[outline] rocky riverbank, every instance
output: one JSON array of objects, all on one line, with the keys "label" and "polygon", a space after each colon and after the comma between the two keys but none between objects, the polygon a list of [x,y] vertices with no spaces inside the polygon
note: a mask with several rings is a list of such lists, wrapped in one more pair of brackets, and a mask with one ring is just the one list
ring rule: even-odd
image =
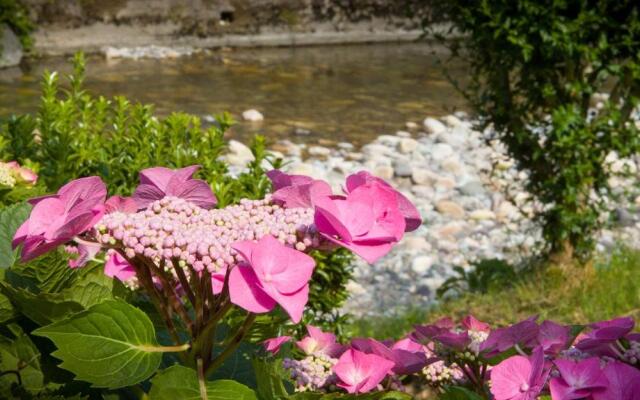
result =
[{"label": "rocky riverbank", "polygon": [[[540,231],[531,220],[535,206],[521,184],[525,176],[516,170],[513,160],[506,157],[503,147],[497,141],[487,141],[485,133],[475,130],[470,119],[462,112],[439,119],[427,118],[420,124],[408,123],[406,130],[382,136],[358,149],[348,143],[339,143],[336,148],[300,145],[287,141],[279,142],[273,149],[290,163],[284,169],[291,173],[304,174],[327,180],[338,193],[345,175],[365,169],[389,181],[415,203],[423,216],[424,223],[418,230],[407,235],[397,248],[373,266],[357,259],[354,281],[348,285],[352,295],[344,309],[356,315],[392,313],[402,308],[427,306],[435,301],[435,292],[445,280],[454,274],[454,265],[469,269],[473,262],[483,259],[496,258],[515,263],[534,252],[540,240]],[[635,211],[640,199],[633,200],[637,194],[629,178],[615,178],[612,184],[620,196],[615,214],[606,219],[598,244],[598,251],[605,252],[613,249],[620,240],[640,248],[640,225]],[[239,166],[251,158],[250,151],[239,142],[233,142],[228,161]],[[627,169],[636,175],[639,167],[634,160],[618,160],[613,154],[608,161],[617,172]]]}]

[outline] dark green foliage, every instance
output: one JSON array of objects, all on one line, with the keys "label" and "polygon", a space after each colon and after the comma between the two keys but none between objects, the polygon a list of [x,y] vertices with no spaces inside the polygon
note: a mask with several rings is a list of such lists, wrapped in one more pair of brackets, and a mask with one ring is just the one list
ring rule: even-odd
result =
[{"label": "dark green foliage", "polygon": [[443,297],[446,295],[461,295],[466,292],[485,293],[492,287],[503,287],[508,286],[514,282],[517,276],[515,269],[509,264],[503,260],[495,259],[487,259],[474,263],[468,271],[461,267],[454,267],[457,276],[453,276],[447,279],[437,290],[437,297]]},{"label": "dark green foliage", "polygon": [[[636,153],[640,144],[637,126],[629,119],[640,97],[640,4],[633,0],[602,0],[598,1],[536,0],[456,0],[439,3],[439,7],[463,38],[448,42],[455,55],[469,60],[471,71],[471,82],[463,91],[482,118],[482,127],[493,125],[498,138],[506,144],[509,154],[516,159],[519,168],[528,174],[527,189],[547,207],[538,215],[550,250],[556,252],[573,249],[580,255],[588,255],[593,246],[593,233],[606,206],[600,197],[592,194],[606,194],[611,173],[604,160],[611,151],[624,158]],[[600,92],[609,94],[596,114],[589,111],[593,95]]]},{"label": "dark green foliage", "polygon": [[[23,6],[19,0],[0,0],[0,25],[7,24],[19,38],[24,48],[28,50],[32,45],[32,39],[30,35],[35,28],[29,18],[27,9]],[[2,53],[2,49],[0,46],[0,54]]]}]

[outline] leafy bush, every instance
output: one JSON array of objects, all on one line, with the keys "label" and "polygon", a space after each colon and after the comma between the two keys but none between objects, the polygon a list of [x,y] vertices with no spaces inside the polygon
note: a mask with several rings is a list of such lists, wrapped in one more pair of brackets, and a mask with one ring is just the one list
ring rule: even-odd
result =
[{"label": "leafy bush", "polygon": [[[34,29],[34,25],[29,19],[27,9],[21,4],[19,0],[0,0],[0,25],[7,24],[18,37],[25,49],[29,50],[32,45],[32,39],[30,35]],[[0,54],[2,53],[2,49],[0,45]]]},{"label": "leafy bush", "polygon": [[[517,162],[519,168],[528,174],[527,189],[546,207],[538,214],[550,250],[554,252],[574,251],[579,255],[588,255],[593,246],[593,236],[602,214],[607,208],[602,196],[609,191],[608,180],[613,173],[605,161],[611,152],[620,157],[627,157],[637,153],[640,143],[637,125],[630,119],[640,97],[640,5],[634,0],[609,0],[576,2],[557,0],[479,1],[456,0],[438,3],[438,7],[452,23],[452,29],[463,35],[461,39],[447,42],[454,54],[468,60],[471,71],[471,82],[463,91],[482,119],[481,127],[493,126],[497,137],[506,144],[509,153]],[[598,108],[590,108],[598,93],[605,93]]]}]

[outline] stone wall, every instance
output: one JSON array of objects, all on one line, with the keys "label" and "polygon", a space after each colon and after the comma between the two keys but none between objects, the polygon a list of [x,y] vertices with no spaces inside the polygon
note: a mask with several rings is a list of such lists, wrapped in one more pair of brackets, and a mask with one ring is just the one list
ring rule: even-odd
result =
[{"label": "stone wall", "polygon": [[263,30],[283,29],[306,32],[322,29],[344,30],[353,24],[368,24],[379,29],[418,29],[422,17],[429,15],[431,0],[66,0],[62,1],[40,0],[22,0],[31,11],[32,17],[42,29],[55,28],[76,28],[97,23],[105,23],[119,25],[152,25],[169,23],[176,26],[176,34],[212,35],[227,33],[258,33]]}]

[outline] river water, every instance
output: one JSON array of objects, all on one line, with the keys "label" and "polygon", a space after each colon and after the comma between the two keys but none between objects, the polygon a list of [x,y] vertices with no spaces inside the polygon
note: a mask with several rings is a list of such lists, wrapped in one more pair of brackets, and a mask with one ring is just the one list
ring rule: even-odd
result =
[{"label": "river water", "polygon": [[[135,101],[155,104],[158,114],[165,115],[172,111],[183,111],[203,116],[229,111],[239,122],[229,133],[230,137],[246,140],[255,133],[261,133],[273,139],[286,138],[299,142],[325,143],[348,141],[360,145],[380,135],[402,129],[407,121],[420,122],[425,116],[440,116],[466,107],[464,101],[443,73],[444,68],[453,78],[464,78],[466,70],[462,64],[447,62],[445,54],[422,43],[385,44],[221,51],[173,59],[154,60],[148,59],[135,60],[125,59],[107,60],[100,56],[89,57],[87,68],[87,87],[93,93],[107,96],[124,95]],[[0,117],[15,113],[32,112],[37,110],[39,99],[39,79],[45,69],[68,73],[71,68],[66,58],[45,58],[28,61],[20,70],[0,71]],[[252,108],[262,111],[266,119],[261,123],[241,122],[241,111]]]}]

